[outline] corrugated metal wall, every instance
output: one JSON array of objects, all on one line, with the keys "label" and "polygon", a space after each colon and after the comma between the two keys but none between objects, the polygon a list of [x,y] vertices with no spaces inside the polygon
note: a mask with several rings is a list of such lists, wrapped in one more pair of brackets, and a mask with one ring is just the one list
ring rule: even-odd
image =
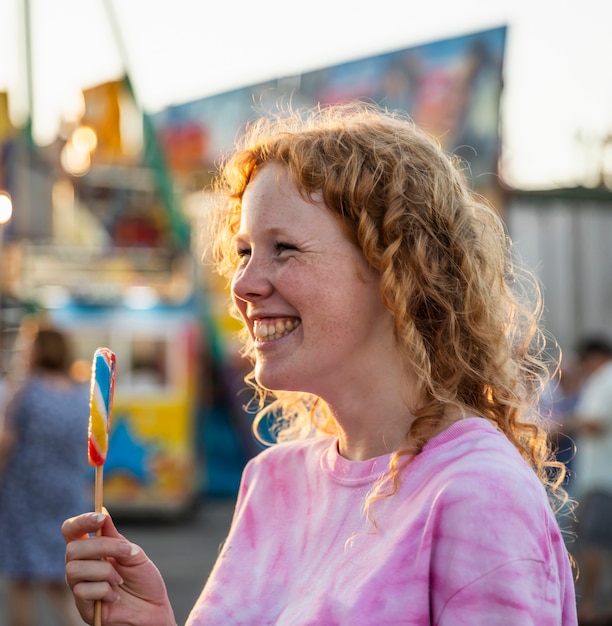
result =
[{"label": "corrugated metal wall", "polygon": [[565,351],[571,351],[577,339],[586,334],[603,332],[612,338],[612,201],[565,198],[531,198],[527,196],[511,199],[506,209],[505,218],[509,233],[521,258],[536,271],[544,287],[545,313],[545,325]]}]

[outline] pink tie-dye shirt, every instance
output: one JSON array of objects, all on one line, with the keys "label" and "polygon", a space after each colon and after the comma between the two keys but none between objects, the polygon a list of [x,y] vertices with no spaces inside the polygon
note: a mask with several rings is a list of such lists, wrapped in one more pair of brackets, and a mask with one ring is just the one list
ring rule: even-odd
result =
[{"label": "pink tie-dye shirt", "polygon": [[404,471],[398,493],[377,501],[373,508],[377,531],[363,514],[364,500],[375,479],[385,472],[391,455],[360,462],[348,461],[338,454],[336,440],[325,438],[279,444],[255,457],[246,467],[230,532],[210,577],[189,618],[187,626],[340,625],[545,626],[577,624],[572,572],[561,534],[541,483],[508,440],[483,418],[469,418],[456,423],[431,440]]}]

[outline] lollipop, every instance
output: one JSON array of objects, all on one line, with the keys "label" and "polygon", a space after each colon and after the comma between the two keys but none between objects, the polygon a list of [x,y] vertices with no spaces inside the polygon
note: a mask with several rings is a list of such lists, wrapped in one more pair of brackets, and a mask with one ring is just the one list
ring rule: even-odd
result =
[{"label": "lollipop", "polygon": [[95,467],[101,467],[105,463],[108,450],[108,443],[112,413],[112,408],[114,392],[116,367],[116,358],[114,353],[107,348],[98,348],[95,352],[93,360],[91,381],[88,450],[89,463]]},{"label": "lollipop", "polygon": [[[102,512],[103,488],[103,466],[106,460],[112,414],[116,369],[116,358],[114,353],[107,348],[99,348],[95,351],[92,366],[90,401],[90,410],[88,440],[88,453],[89,463],[95,467],[95,480],[94,499],[96,512]],[[94,605],[94,626],[101,626],[101,601],[97,600]],[[100,529],[96,535],[102,534]]]}]

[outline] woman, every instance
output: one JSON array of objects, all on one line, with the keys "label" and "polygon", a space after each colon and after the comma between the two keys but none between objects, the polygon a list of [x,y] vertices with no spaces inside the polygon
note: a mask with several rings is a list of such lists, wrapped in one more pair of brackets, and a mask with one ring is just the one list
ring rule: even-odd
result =
[{"label": "woman", "polygon": [[74,515],[91,507],[89,494],[90,472],[86,452],[89,395],[87,386],[72,380],[69,370],[72,361],[68,342],[62,333],[52,328],[34,329],[30,351],[28,375],[7,406],[5,422],[0,431],[0,558],[0,573],[7,577],[8,616],[7,625],[12,626],[33,626],[41,622],[36,615],[36,590],[42,590],[61,623],[68,626],[82,624],[65,583],[65,546],[58,529],[67,516]]},{"label": "woman", "polygon": [[[215,567],[187,624],[453,624],[576,624],[571,566],[547,495],[558,492],[563,469],[549,459],[546,433],[535,410],[547,369],[541,359],[542,337],[537,325],[539,306],[524,298],[499,217],[470,193],[460,173],[438,146],[405,119],[357,104],[255,124],[222,171],[219,188],[227,200],[216,224],[215,254],[220,271],[230,279],[234,306],[245,325],[245,353],[255,362],[251,382],[259,394],[261,419],[274,419],[278,443],[252,460],[245,469],[232,526]],[[66,521],[63,530],[67,544],[67,578],[83,618],[91,620],[93,600],[103,599],[104,624],[174,624],[162,579],[140,549],[119,536],[109,517],[90,514]],[[101,526],[104,537],[78,541]]]}]

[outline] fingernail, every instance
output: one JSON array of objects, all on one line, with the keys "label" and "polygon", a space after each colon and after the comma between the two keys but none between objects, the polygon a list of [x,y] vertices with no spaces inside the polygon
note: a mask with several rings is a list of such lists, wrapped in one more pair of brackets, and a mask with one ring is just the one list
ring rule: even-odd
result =
[{"label": "fingernail", "polygon": [[91,513],[90,518],[93,522],[98,523],[99,523],[103,522],[106,516],[104,514],[100,513]]}]

